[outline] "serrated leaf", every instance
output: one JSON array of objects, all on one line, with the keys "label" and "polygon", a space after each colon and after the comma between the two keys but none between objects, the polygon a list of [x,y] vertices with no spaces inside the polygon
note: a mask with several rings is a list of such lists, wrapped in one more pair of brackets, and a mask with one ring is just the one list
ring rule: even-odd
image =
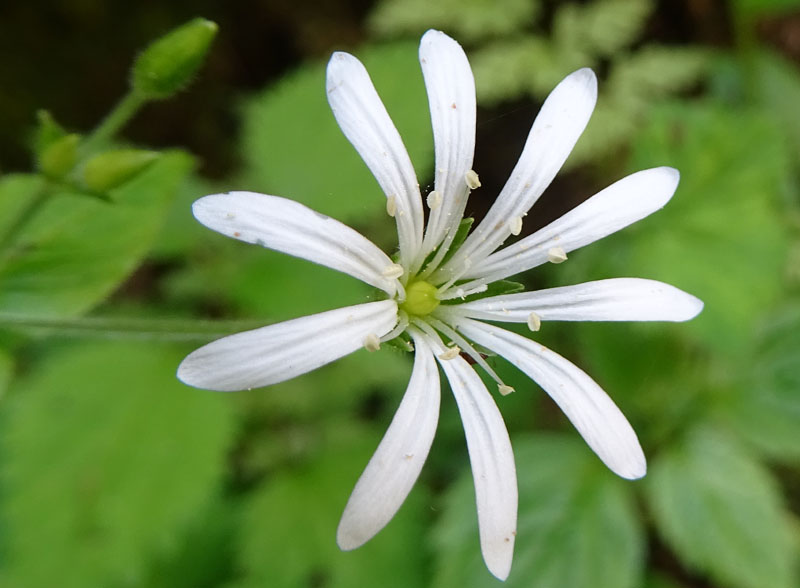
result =
[{"label": "serrated leaf", "polygon": [[667,96],[686,90],[701,80],[707,72],[709,64],[708,54],[697,49],[654,46],[646,46],[627,56],[621,56],[615,59],[608,80],[601,83],[598,104],[583,135],[570,156],[567,167],[608,156],[617,152],[635,137],[654,105]]},{"label": "serrated leaf", "polygon": [[774,316],[760,333],[755,352],[747,363],[742,364],[743,372],[738,379],[742,385],[737,394],[728,396],[727,412],[736,430],[766,455],[793,463],[800,455],[800,371],[797,366],[800,355],[800,305],[795,303]]},{"label": "serrated leaf", "polygon": [[[520,501],[514,563],[506,585],[530,588],[594,588],[600,586],[631,588],[642,582],[642,530],[637,520],[635,504],[630,493],[631,485],[608,472],[586,446],[578,440],[559,435],[538,435],[514,439]],[[471,475],[466,472],[448,494],[444,504],[445,512],[438,522],[435,539],[438,548],[434,584],[438,588],[466,588],[487,586],[490,578],[481,559]]]},{"label": "serrated leaf", "polygon": [[[294,199],[346,223],[365,222],[375,217],[384,218],[386,198],[366,166],[338,127],[326,101],[324,64],[304,66],[260,95],[250,99],[243,110],[243,155],[246,163],[244,187]],[[433,167],[433,148],[427,102],[418,61],[416,42],[405,41],[357,50],[356,54],[366,67],[413,161],[419,180],[423,182]]]},{"label": "serrated leaf", "polygon": [[479,105],[491,105],[506,100],[514,100],[529,95],[542,99],[567,75],[578,68],[587,66],[593,63],[582,53],[562,52],[547,38],[531,35],[526,35],[490,42],[470,53],[470,60],[475,78],[478,101]]},{"label": "serrated leaf", "polygon": [[589,56],[598,57],[609,57],[634,42],[641,33],[646,20],[653,8],[653,3],[648,0],[599,0],[584,4],[566,3],[561,6],[554,19],[554,41],[560,49],[575,52],[583,52]]},{"label": "serrated leaf", "polygon": [[[105,202],[86,196],[54,192],[8,246],[0,258],[0,306],[5,312],[32,315],[74,315],[83,313],[102,300],[134,270],[155,237],[177,188],[189,171],[193,160],[182,152],[164,153],[158,162],[129,182],[113,192],[113,202]],[[0,202],[10,199],[29,199],[37,197],[36,190],[44,189],[41,183],[28,177],[13,177],[0,183]]]},{"label": "serrated leaf", "polygon": [[58,586],[63,588],[133,584],[142,579],[150,558],[174,550],[180,533],[219,488],[232,427],[227,397],[189,389],[174,379],[174,370],[182,354],[161,345],[105,343],[70,347],[47,357],[13,387],[0,432],[3,490],[0,512],[4,525],[4,559],[0,569],[0,583],[7,587]]},{"label": "serrated leaf", "polygon": [[335,542],[337,524],[348,496],[379,440],[353,430],[353,442],[328,449],[310,462],[274,476],[258,490],[245,512],[239,565],[244,577],[235,587],[244,588],[268,586],[278,588],[300,586],[319,583],[331,588],[349,588],[355,586],[380,586],[404,588],[423,584],[422,565],[423,553],[420,521],[422,513],[418,489],[414,490],[399,513],[380,534],[358,550],[347,552],[340,551]]},{"label": "serrated leaf", "polygon": [[797,585],[796,554],[788,527],[787,512],[783,509],[775,481],[766,469],[740,448],[724,437],[707,431],[696,431],[687,439],[653,461],[646,482],[647,495],[659,532],[685,565],[712,576],[719,584],[733,588],[790,588]]},{"label": "serrated leaf", "polygon": [[382,0],[369,17],[369,26],[377,35],[420,34],[430,28],[438,28],[449,32],[462,42],[467,43],[491,37],[505,36],[535,23],[540,7],[539,0],[442,0],[431,2],[424,0]]}]

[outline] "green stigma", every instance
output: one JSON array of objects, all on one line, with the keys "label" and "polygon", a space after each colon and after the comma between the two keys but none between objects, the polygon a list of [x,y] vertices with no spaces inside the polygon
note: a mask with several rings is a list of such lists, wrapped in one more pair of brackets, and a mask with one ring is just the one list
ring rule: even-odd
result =
[{"label": "green stigma", "polygon": [[417,316],[424,316],[430,314],[439,306],[440,302],[436,295],[438,289],[426,281],[413,281],[406,288],[406,299],[399,307],[410,315]]}]

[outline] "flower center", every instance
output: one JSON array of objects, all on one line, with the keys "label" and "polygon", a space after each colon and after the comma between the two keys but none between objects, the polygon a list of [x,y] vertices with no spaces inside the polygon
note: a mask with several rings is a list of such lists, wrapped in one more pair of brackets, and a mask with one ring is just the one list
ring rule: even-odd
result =
[{"label": "flower center", "polygon": [[437,288],[425,281],[412,281],[406,288],[406,299],[399,307],[410,315],[417,316],[424,316],[429,314],[435,310],[441,302],[436,296]]}]

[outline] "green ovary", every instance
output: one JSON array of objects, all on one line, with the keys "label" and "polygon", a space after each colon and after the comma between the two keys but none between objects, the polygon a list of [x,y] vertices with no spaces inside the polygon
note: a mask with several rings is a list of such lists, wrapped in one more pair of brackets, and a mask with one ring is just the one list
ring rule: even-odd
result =
[{"label": "green ovary", "polygon": [[413,281],[406,288],[406,300],[400,304],[400,309],[413,316],[424,316],[430,314],[439,306],[440,302],[436,296],[437,288],[425,281]]}]

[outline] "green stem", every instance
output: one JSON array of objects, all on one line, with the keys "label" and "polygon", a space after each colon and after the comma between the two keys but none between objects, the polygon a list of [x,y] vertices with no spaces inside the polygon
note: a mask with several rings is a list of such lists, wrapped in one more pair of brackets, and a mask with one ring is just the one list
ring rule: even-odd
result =
[{"label": "green stem", "polygon": [[139,93],[135,91],[129,91],[91,134],[83,141],[80,147],[80,156],[83,158],[92,153],[99,146],[109,141],[136,113],[148,100]]},{"label": "green stem", "polygon": [[168,341],[204,342],[242,331],[264,326],[264,321],[230,321],[122,318],[112,317],[87,317],[67,318],[34,316],[21,314],[0,312],[0,327],[20,329],[26,331],[43,332],[79,337],[110,339],[130,339]]}]

